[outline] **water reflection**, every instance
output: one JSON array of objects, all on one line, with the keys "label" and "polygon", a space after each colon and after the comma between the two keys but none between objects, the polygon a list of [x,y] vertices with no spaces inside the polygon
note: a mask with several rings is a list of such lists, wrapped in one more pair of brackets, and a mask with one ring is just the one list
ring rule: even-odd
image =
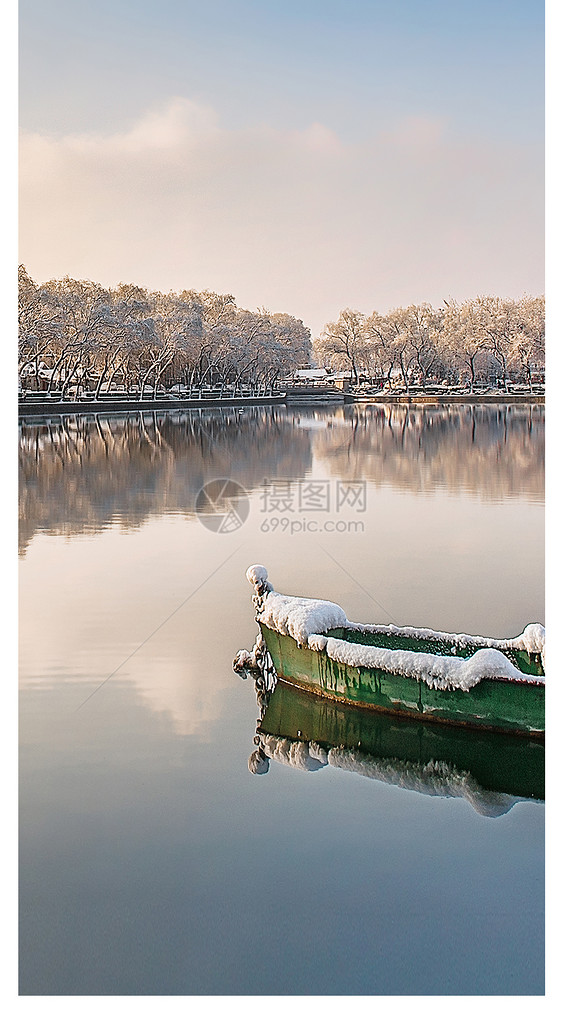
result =
[{"label": "water reflection", "polygon": [[311,463],[311,443],[305,431],[295,431],[291,420],[281,410],[256,407],[203,412],[151,413],[103,417],[69,417],[53,422],[21,424],[20,431],[20,551],[25,549],[37,531],[68,535],[100,530],[118,520],[123,527],[137,527],[151,516],[173,513],[193,516],[197,494],[205,483],[217,477],[230,477],[250,491],[267,477],[281,475],[302,476]]},{"label": "water reflection", "polygon": [[[511,636],[542,615],[542,414],[506,413],[506,442],[497,446],[497,413],[485,409],[478,442],[466,444],[465,410],[439,410],[455,432],[442,431],[433,458],[450,459],[443,475],[472,477],[468,495],[419,495],[421,459],[405,427],[406,460],[400,464],[388,448],[389,426],[373,409],[322,411],[255,410],[73,419],[21,426],[22,538],[20,596],[21,738],[21,991],[29,995],[72,993],[206,995],[336,993],[345,994],[526,993],[543,989],[542,806],[515,806],[503,820],[481,820],[469,804],[420,795],[422,776],[492,807],[505,809],[516,798],[539,799],[544,781],[536,751],[520,761],[497,750],[497,770],[486,773],[483,757],[436,751],[437,734],[417,727],[403,756],[382,723],[372,743],[361,726],[352,738],[324,703],[325,725],[296,714],[291,724],[273,720],[287,690],[260,688],[263,718],[256,729],[253,691],[228,671],[237,647],[252,643],[256,630],[244,573],[249,564],[262,559],[284,591],[339,601],[353,619]],[[258,491],[264,477],[325,479],[362,464],[375,475],[376,456],[360,430],[370,411],[372,445],[381,447],[389,463],[389,486],[369,490],[365,534],[275,536],[261,532]],[[249,519],[239,534],[218,537],[192,518],[199,486],[225,474],[254,490]],[[255,913],[248,899],[265,896],[276,917],[267,923],[268,943],[279,960],[259,965],[247,943],[255,932]],[[306,755],[318,770],[309,778],[276,764],[283,756]],[[490,471],[454,459],[482,451],[488,432]],[[256,762],[271,771],[265,780],[248,773],[247,758],[263,744]],[[372,778],[398,779],[397,758],[403,786],[408,779],[419,791],[401,792]],[[297,916],[311,911],[323,932],[311,950],[310,921]],[[511,501],[487,502],[487,482]],[[434,962],[436,953],[460,955],[458,962]],[[354,775],[340,771],[351,760]]]},{"label": "water reflection", "polygon": [[333,702],[302,691],[283,682],[273,683],[260,673],[256,680],[259,717],[248,767],[253,774],[267,774],[271,760],[310,773],[329,766],[426,795],[463,798],[482,816],[495,817],[505,814],[518,802],[524,800],[544,801],[545,791],[545,744],[503,734],[460,729],[444,725],[435,727]]},{"label": "water reflection", "polygon": [[317,459],[325,462],[333,474],[346,479],[367,479],[377,485],[385,484],[411,491],[423,492],[443,488],[450,492],[467,491],[489,500],[524,494],[542,500],[544,488],[544,409],[540,406],[487,405],[429,406],[410,407],[401,405],[357,406],[341,426],[324,429],[314,435],[314,452]]},{"label": "water reflection", "polygon": [[196,495],[205,483],[216,477],[231,477],[251,492],[267,478],[301,479],[315,467],[341,479],[362,479],[415,493],[444,489],[452,493],[467,492],[487,500],[518,496],[541,501],[544,489],[544,409],[539,406],[457,406],[451,407],[361,406],[297,412],[276,407],[70,418],[21,424],[19,441],[20,477],[20,548],[24,551],[37,531],[68,535],[101,530],[116,521],[127,527],[139,526],[150,516],[175,513],[193,517]]}]

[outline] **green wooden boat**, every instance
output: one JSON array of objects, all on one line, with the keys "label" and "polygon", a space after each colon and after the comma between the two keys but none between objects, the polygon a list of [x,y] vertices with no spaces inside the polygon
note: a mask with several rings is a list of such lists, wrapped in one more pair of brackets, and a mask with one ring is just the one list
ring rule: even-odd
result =
[{"label": "green wooden boat", "polygon": [[233,663],[238,672],[268,658],[278,678],[325,698],[418,719],[543,738],[545,730],[544,627],[536,622],[528,625],[520,636],[509,639],[496,639],[417,628],[359,624],[349,621],[341,607],[331,602],[287,596],[274,591],[264,567],[250,566],[246,575],[253,588],[253,601],[260,633],[252,652],[239,652]]},{"label": "green wooden boat", "polygon": [[519,801],[545,801],[545,743],[535,738],[509,736],[483,729],[465,729],[456,725],[420,722],[371,709],[359,708],[305,692],[280,680],[264,700],[258,689],[258,702],[261,706],[249,767],[253,774],[265,774],[273,761],[307,772],[320,771],[328,766],[426,795],[464,799],[479,813],[490,818],[504,815]]}]

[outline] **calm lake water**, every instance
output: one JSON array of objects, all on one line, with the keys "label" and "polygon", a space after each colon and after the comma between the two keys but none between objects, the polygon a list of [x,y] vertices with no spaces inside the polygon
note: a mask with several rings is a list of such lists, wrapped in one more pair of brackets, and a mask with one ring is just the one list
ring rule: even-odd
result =
[{"label": "calm lake water", "polygon": [[[524,784],[486,785],[486,775],[451,760],[420,764],[397,753],[382,763],[373,746],[354,755],[355,764],[307,764],[281,750],[262,776],[249,771],[259,711],[253,684],[232,673],[232,658],[240,648],[251,648],[257,632],[245,570],[260,562],[278,591],[336,600],[354,621],[407,624],[502,637],[515,636],[531,621],[544,622],[544,410],[538,406],[419,408],[363,406],[313,412],[255,408],[21,424],[20,437],[21,491],[20,654],[20,992],[29,995],[315,995],[540,994],[544,992],[544,804]],[[233,517],[196,514],[198,491],[214,479],[232,479],[246,490]],[[280,747],[292,730],[279,719]]]}]

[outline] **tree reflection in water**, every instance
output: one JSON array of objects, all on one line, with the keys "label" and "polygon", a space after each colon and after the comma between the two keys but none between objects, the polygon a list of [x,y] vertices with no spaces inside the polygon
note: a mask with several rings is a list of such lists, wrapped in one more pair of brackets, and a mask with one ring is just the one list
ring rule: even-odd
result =
[{"label": "tree reflection in water", "polygon": [[351,479],[366,479],[376,485],[385,484],[414,491],[432,491],[437,488],[474,493],[485,498],[498,499],[523,493],[541,500],[544,494],[544,407],[532,405],[506,405],[410,406],[383,404],[376,406],[354,406],[352,413],[347,413],[346,425],[316,433],[314,450],[316,458],[325,462],[336,477]]},{"label": "tree reflection in water", "polygon": [[23,423],[20,428],[19,452],[20,496],[20,550],[25,550],[37,530],[69,534],[98,530],[117,521],[124,527],[137,527],[151,516],[171,513],[194,516],[196,498],[201,487],[214,478],[229,477],[251,491],[271,476],[303,476],[312,463],[309,434],[293,427],[292,420],[279,409],[254,407],[204,412],[165,413],[145,412],[120,416],[70,417],[42,423]]},{"label": "tree reflection in water", "polygon": [[414,492],[465,491],[489,500],[521,495],[541,501],[544,493],[544,408],[531,405],[408,406],[381,404],[301,411],[272,407],[164,413],[147,412],[118,416],[70,416],[48,421],[21,423],[19,441],[20,491],[20,550],[24,551],[37,531],[69,535],[98,530],[116,522],[127,528],[139,526],[150,516],[172,513],[193,517],[197,493],[210,479],[228,477],[252,492],[266,479],[300,480],[310,473],[314,461],[335,478],[361,480]]}]

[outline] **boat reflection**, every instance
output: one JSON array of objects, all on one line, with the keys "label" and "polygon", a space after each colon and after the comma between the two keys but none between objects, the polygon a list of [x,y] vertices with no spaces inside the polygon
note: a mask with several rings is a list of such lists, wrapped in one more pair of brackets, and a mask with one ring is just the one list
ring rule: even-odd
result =
[{"label": "boat reflection", "polygon": [[280,681],[271,690],[272,682],[261,674],[256,680],[259,716],[249,768],[255,774],[266,774],[272,760],[310,773],[330,766],[427,795],[464,798],[482,816],[495,817],[505,814],[518,802],[524,800],[545,801],[545,749],[542,743],[500,733],[483,732],[436,724],[432,725],[347,706],[307,693]]}]

